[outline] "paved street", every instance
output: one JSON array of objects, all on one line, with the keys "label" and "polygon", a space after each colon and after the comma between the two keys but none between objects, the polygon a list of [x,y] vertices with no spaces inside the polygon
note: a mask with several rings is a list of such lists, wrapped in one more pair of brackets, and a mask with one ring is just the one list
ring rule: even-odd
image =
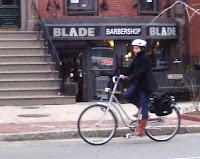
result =
[{"label": "paved street", "polygon": [[113,140],[107,144],[102,146],[92,146],[87,144],[81,140],[62,140],[49,141],[13,142],[12,143],[6,142],[0,142],[0,158],[3,159],[70,159],[103,159],[127,159],[131,158],[138,159],[179,159],[181,158],[196,159],[200,158],[200,153],[199,149],[200,145],[200,134],[188,134],[186,135],[178,135],[170,141],[166,142],[155,142],[148,138],[148,137],[133,139],[118,138]]}]

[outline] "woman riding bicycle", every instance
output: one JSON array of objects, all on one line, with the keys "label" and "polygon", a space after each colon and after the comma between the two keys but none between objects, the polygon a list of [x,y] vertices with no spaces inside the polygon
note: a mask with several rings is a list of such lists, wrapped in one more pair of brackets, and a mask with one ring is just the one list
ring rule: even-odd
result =
[{"label": "woman riding bicycle", "polygon": [[146,53],[145,50],[147,43],[145,40],[137,39],[132,42],[133,49],[134,55],[135,53],[135,58],[128,68],[125,74],[125,76],[129,76],[131,78],[129,78],[132,84],[128,89],[126,93],[125,94],[125,98],[130,102],[134,104],[138,109],[142,108],[141,111],[142,117],[139,123],[138,129],[134,132],[131,132],[130,135],[137,136],[143,136],[145,133],[145,129],[147,121],[148,115],[148,103],[153,91],[157,88],[157,84],[153,76],[153,75],[150,58],[149,57]]}]

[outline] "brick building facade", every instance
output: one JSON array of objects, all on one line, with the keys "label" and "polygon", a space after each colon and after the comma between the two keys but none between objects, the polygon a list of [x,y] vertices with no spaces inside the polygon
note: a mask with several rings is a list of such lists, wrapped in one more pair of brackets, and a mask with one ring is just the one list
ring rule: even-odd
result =
[{"label": "brick building facade", "polygon": [[[190,21],[188,25],[189,39],[189,51],[191,55],[198,55],[199,57],[200,53],[200,32],[199,28],[200,24],[200,15],[196,14],[192,17],[194,18],[191,18],[191,23]],[[196,9],[200,9],[200,0],[190,0],[189,3],[189,5]],[[192,12],[190,12],[190,15],[192,15]]]},{"label": "brick building facade", "polygon": [[[170,83],[163,84],[163,79],[160,77],[168,74],[167,71],[181,70],[189,65],[188,58],[192,55],[200,55],[200,40],[199,36],[200,32],[198,29],[200,16],[195,14],[189,23],[186,13],[181,5],[176,5],[176,7],[166,12],[150,25],[150,23],[158,14],[169,6],[178,0],[142,0],[139,5],[136,0],[126,0],[122,1],[118,0],[114,1],[110,0],[45,0],[39,0],[37,4],[40,13],[50,31],[51,36],[64,64],[64,83],[70,83],[72,73],[73,78],[71,82],[77,83],[81,76],[82,84],[79,83],[78,90],[83,89],[77,94],[81,94],[80,101],[88,101],[96,99],[105,99],[101,94],[102,88],[106,87],[107,75],[114,69],[121,59],[118,57],[130,56],[131,48],[130,44],[133,39],[138,38],[146,39],[149,45],[147,51],[152,58],[153,67],[163,87],[169,87]],[[77,66],[78,78],[74,80],[75,73],[70,71],[69,64],[73,67],[76,62],[85,67]],[[200,0],[185,0],[189,5],[195,8],[199,8]],[[132,29],[139,29],[139,33],[133,32],[130,35],[127,30]],[[97,59],[105,59],[99,64]],[[179,65],[180,62],[186,66]],[[78,60],[81,55],[81,62]],[[200,65],[197,61],[195,64]]]},{"label": "brick building facade", "polygon": [[[97,8],[98,6],[98,13],[97,17],[136,17],[140,16],[138,14],[137,9],[133,9],[133,4],[135,4],[138,2],[135,0],[127,0],[123,1],[117,0],[114,1],[110,0],[106,0],[106,2],[108,6],[109,9],[108,10],[104,10],[101,6],[101,5],[103,2],[103,0],[99,0],[98,3]],[[43,18],[57,18],[58,16],[57,10],[56,9],[55,2],[54,0],[50,0],[51,6],[52,8],[53,9],[48,12],[46,10],[49,0],[45,0],[41,1],[38,1],[38,6],[40,13],[41,14]],[[60,4],[61,8],[60,9],[60,18],[75,18],[78,16],[68,16],[66,12],[65,11],[66,6],[65,5],[65,0],[56,0],[56,4]],[[162,0],[162,3],[160,7],[161,10],[165,8],[169,5],[169,0]],[[82,15],[81,17],[83,17]]]},{"label": "brick building facade", "polygon": [[[137,3],[136,0],[135,1],[131,0],[127,0],[123,1],[117,0],[116,1],[108,0],[106,1],[109,8],[109,10],[104,10],[101,6],[102,2],[103,4],[103,0],[99,0],[98,3],[98,11],[97,15],[91,17],[94,17],[123,17],[129,17],[131,18],[148,16],[146,17],[155,17],[155,15],[142,15],[138,14],[138,8],[133,9],[133,4]],[[87,17],[87,15],[75,16],[68,16],[65,9],[66,7],[64,0],[59,0],[53,1],[55,0],[50,0],[51,5],[52,9],[53,10],[47,11],[46,12],[47,5],[49,1],[49,0],[44,0],[42,1],[38,1],[38,7],[41,15],[44,19],[47,18],[75,18],[79,17],[83,18]],[[196,14],[196,16],[195,14],[189,23],[187,18],[187,24],[188,36],[187,34],[188,40],[186,38],[186,40],[188,44],[188,48],[187,48],[191,55],[200,55],[200,44],[199,46],[200,40],[200,32],[198,28],[200,25],[200,19],[199,21],[200,16]],[[191,1],[187,1],[189,5],[195,8],[196,9],[200,8],[200,5],[197,4],[200,3],[200,0],[189,0]],[[161,9],[162,10],[164,10],[168,5],[169,7],[170,3],[175,1],[166,0],[162,0]],[[164,17],[169,17],[171,13],[172,16],[172,11],[168,11],[168,12],[161,16]],[[56,9],[55,2],[60,5],[60,9],[59,11]],[[192,11],[191,14],[192,16]]]},{"label": "brick building facade", "polygon": [[[123,68],[128,66],[133,57],[131,44],[132,40],[138,38],[144,39],[148,42],[147,52],[151,58],[153,70],[160,86],[165,90],[171,87],[174,91],[184,86],[182,81],[176,78],[182,77],[186,70],[190,70],[191,68],[200,69],[200,63],[200,33],[199,29],[200,23],[200,15],[193,14],[191,10],[189,12],[192,17],[189,22],[185,8],[180,4],[176,5],[173,9],[169,10],[163,14],[152,23],[152,20],[163,10],[176,2],[177,0],[107,0],[33,0],[45,24],[45,27],[51,38],[45,38],[52,39],[62,63],[62,71],[58,71],[62,73],[62,93],[68,95],[70,88],[77,96],[77,101],[89,101],[99,99],[106,99],[103,89],[106,87],[110,77],[117,69],[123,72]],[[0,31],[5,30],[30,31],[36,28],[42,28],[38,22],[35,9],[31,0],[0,0]],[[182,0],[194,8],[200,8],[200,0]],[[52,46],[47,47],[50,54]],[[192,55],[194,60],[190,60]],[[184,70],[184,73],[179,72]],[[172,73],[176,75],[171,76]]]}]

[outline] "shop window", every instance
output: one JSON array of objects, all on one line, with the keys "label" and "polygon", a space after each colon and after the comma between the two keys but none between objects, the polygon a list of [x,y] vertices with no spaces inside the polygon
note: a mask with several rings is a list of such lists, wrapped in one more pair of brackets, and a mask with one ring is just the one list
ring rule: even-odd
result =
[{"label": "shop window", "polygon": [[65,9],[66,15],[97,15],[97,0],[65,0]]},{"label": "shop window", "polygon": [[92,49],[93,53],[92,58],[92,70],[102,70],[100,71],[104,72],[104,70],[108,70],[110,69],[112,70],[114,66],[113,55],[113,48],[99,47]]},{"label": "shop window", "polygon": [[164,70],[163,71],[168,69],[169,61],[169,45],[167,40],[149,40],[148,43],[147,52],[151,58],[152,62],[152,67],[154,71],[160,71]]},{"label": "shop window", "polygon": [[158,14],[160,12],[161,8],[161,0],[140,0],[139,10],[139,14]]},{"label": "shop window", "polygon": [[133,60],[134,55],[133,50],[133,46],[131,45],[132,41],[128,41],[126,45],[127,46],[126,55],[122,58],[124,58],[123,61],[123,67],[129,67],[131,63]]},{"label": "shop window", "polygon": [[114,67],[113,48],[109,47],[95,47],[90,51],[92,51],[91,62],[91,68],[93,75],[93,80],[90,82],[92,82],[93,92],[94,96],[93,99],[98,100],[107,100],[107,94],[106,96],[104,89],[109,86],[108,85],[110,79],[109,76],[113,74]]}]

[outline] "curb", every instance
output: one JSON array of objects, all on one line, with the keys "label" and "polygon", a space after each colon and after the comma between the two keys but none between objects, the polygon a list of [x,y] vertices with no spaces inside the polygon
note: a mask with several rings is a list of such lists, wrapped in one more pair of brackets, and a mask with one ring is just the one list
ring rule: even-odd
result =
[{"label": "curb", "polygon": [[187,114],[182,114],[180,115],[181,119],[182,119],[194,121],[200,122],[200,116],[193,115]]},{"label": "curb", "polygon": [[[75,131],[71,131],[63,130],[61,131],[50,131],[36,132],[18,133],[6,133],[0,134],[0,141],[22,141],[39,140],[50,140],[67,139],[73,139],[80,138],[80,137],[77,130]],[[196,133],[200,133],[200,126],[181,126],[177,134],[185,134]],[[130,129],[126,128],[120,128],[119,130],[118,128],[114,137],[125,137],[126,133],[130,132]]]}]

